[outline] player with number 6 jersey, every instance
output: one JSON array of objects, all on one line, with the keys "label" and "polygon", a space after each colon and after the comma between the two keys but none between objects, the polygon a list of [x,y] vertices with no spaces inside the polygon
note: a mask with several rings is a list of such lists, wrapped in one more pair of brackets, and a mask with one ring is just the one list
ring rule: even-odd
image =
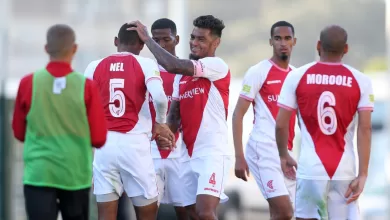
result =
[{"label": "player with number 6 jersey", "polygon": [[[372,86],[369,78],[357,70],[340,62],[348,50],[346,30],[338,26],[331,26],[324,29],[321,33],[317,47],[320,57],[320,61],[307,64],[291,72],[287,77],[283,85],[278,104],[281,108],[277,117],[276,136],[283,171],[287,172],[297,165],[284,147],[287,142],[288,121],[293,111],[297,110],[301,128],[302,140],[297,173],[296,212],[297,219],[348,219],[355,220],[359,219],[359,209],[356,201],[363,190],[367,174],[370,151],[371,129],[371,115],[374,105]],[[355,152],[353,141],[356,121],[358,125],[357,145],[359,160],[359,172],[356,176]]]},{"label": "player with number 6 jersey", "polygon": [[153,97],[153,101],[156,112],[154,129],[160,127],[165,123],[168,105],[157,63],[151,59],[138,56],[144,45],[135,31],[126,31],[131,25],[123,24],[115,41],[118,52],[107,57],[93,62],[86,68],[85,75],[97,82],[102,99],[109,132],[104,150],[96,151],[93,164],[94,186],[94,193],[98,202],[99,218],[106,219],[116,219],[116,212],[112,203],[116,203],[124,191],[131,199],[137,214],[141,219],[155,219],[157,211],[157,201],[158,191],[151,152],[151,148],[149,135],[152,129],[152,122],[148,100],[149,92]]}]

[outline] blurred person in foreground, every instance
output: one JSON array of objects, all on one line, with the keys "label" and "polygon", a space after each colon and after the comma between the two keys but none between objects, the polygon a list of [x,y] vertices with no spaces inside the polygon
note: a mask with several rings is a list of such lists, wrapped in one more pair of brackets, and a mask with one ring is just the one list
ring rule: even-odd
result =
[{"label": "blurred person in foreground", "polygon": [[108,130],[107,142],[103,149],[95,151],[93,165],[94,191],[98,206],[98,215],[100,220],[112,220],[117,219],[118,200],[124,191],[131,200],[136,213],[137,219],[148,220],[156,220],[157,210],[158,191],[151,150],[151,145],[149,135],[152,130],[152,121],[147,96],[148,92],[152,95],[156,114],[153,130],[152,139],[158,134],[168,138],[169,142],[174,142],[175,137],[166,124],[166,116],[168,105],[157,63],[151,59],[139,56],[144,44],[139,37],[136,31],[127,31],[130,25],[124,24],[120,27],[118,35],[113,41],[118,51],[102,59],[91,62],[85,70],[85,74],[88,78],[92,79],[98,84],[107,122]]},{"label": "blurred person in foreground", "polygon": [[[191,59],[179,59],[160,47],[149,35],[146,27],[138,21],[129,23],[137,27],[129,29],[136,30],[162,67],[170,73],[175,74],[181,74],[175,76],[171,107],[168,116],[168,124],[173,132],[177,132],[180,125],[182,125],[183,141],[187,148],[189,157],[183,167],[182,183],[185,189],[182,193],[186,201],[184,204],[188,209],[191,218],[204,220],[217,219],[216,210],[220,202],[224,202],[229,199],[224,193],[224,186],[231,166],[232,154],[228,147],[228,133],[227,120],[230,80],[231,76],[229,68],[221,58],[215,56],[215,52],[219,45],[224,27],[223,21],[211,15],[197,17],[193,22],[194,27],[190,39]],[[158,145],[164,149],[165,142],[163,138],[157,138]]]},{"label": "blurred person in foreground", "polygon": [[[159,148],[156,143],[156,141],[152,141],[152,155],[154,162],[157,179],[157,183],[159,190],[159,203],[173,205],[175,209],[176,215],[179,220],[187,220],[188,216],[185,207],[183,206],[184,200],[182,193],[184,185],[182,184],[181,175],[183,169],[186,164],[181,161],[186,158],[187,150],[182,145],[182,135],[178,129],[175,134],[176,142],[175,144],[176,148],[174,151]],[[156,20],[151,27],[152,39],[167,51],[175,57],[176,53],[175,49],[179,42],[179,37],[177,34],[176,24],[171,20],[166,18]],[[159,65],[160,72],[163,83],[164,90],[167,96],[168,102],[168,110],[172,100],[173,84],[175,75],[167,72],[163,67]],[[153,97],[150,97],[150,108],[153,120],[155,113],[154,107],[152,103]]]},{"label": "blurred person in foreground", "polygon": [[[366,181],[370,154],[371,132],[371,113],[374,107],[374,99],[371,80],[361,72],[347,65],[342,63],[342,58],[348,52],[347,33],[341,26],[329,26],[322,30],[317,46],[320,61],[310,63],[292,71],[285,80],[278,102],[280,109],[276,121],[276,139],[278,146],[282,170],[286,173],[292,172],[297,165],[295,161],[288,153],[286,146],[288,142],[288,135],[290,118],[294,111],[298,110],[301,130],[302,140],[297,173],[296,209],[295,214],[298,219],[346,219],[355,220],[359,219],[359,210],[357,200],[362,192]],[[358,125],[357,132],[357,143],[359,162],[359,172],[356,176],[355,153],[353,143],[356,121]]]},{"label": "blurred person in foreground", "polygon": [[[270,44],[273,48],[273,56],[269,59],[261,61],[257,64],[249,68],[243,80],[243,86],[233,114],[233,134],[236,160],[235,169],[235,175],[246,182],[250,171],[255,179],[264,197],[268,201],[270,210],[271,219],[291,219],[293,214],[293,206],[290,205],[295,199],[295,176],[284,176],[280,166],[280,160],[276,143],[274,130],[276,116],[278,112],[277,100],[284,81],[286,77],[293,68],[289,63],[292,50],[296,43],[296,40],[293,25],[285,21],[279,21],[272,25]],[[247,144],[245,156],[243,151],[242,140],[243,118],[248,109],[252,103],[255,113],[254,126]],[[290,118],[288,143],[285,146],[291,153],[293,145],[295,121],[295,115]]]},{"label": "blurred person in foreground", "polygon": [[58,24],[49,28],[47,35],[46,51],[50,57],[50,61],[46,67],[26,76],[21,80],[16,100],[13,121],[14,136],[24,143],[24,173],[23,180],[26,211],[29,220],[57,220],[59,210],[64,220],[87,220],[89,216],[89,194],[92,181],[92,146],[99,148],[105,144],[107,131],[100,97],[96,84],[79,73],[72,70],[71,65],[74,55],[77,50],[74,31],[67,25]]}]

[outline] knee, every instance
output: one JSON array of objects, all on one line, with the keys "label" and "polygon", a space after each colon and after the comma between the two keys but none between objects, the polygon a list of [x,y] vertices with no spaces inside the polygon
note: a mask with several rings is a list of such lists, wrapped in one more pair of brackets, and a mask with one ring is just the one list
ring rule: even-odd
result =
[{"label": "knee", "polygon": [[210,210],[201,210],[197,211],[197,214],[199,218],[199,220],[216,220],[217,218],[215,212],[214,212]]}]

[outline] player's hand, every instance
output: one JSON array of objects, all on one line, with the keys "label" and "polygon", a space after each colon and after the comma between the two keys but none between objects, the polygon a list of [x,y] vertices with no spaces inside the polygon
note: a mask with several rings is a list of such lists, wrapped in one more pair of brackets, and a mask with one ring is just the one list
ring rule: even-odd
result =
[{"label": "player's hand", "polygon": [[367,177],[368,176],[358,176],[351,182],[346,193],[345,194],[345,198],[348,198],[347,203],[348,204],[349,204],[357,200],[363,191]]},{"label": "player's hand", "polygon": [[247,181],[247,179],[250,175],[249,168],[246,161],[244,156],[241,156],[236,158],[235,167],[235,175],[236,177],[245,181]]},{"label": "player's hand", "polygon": [[160,138],[165,138],[169,143],[170,146],[166,148],[172,150],[173,147],[175,142],[175,136],[166,124],[163,124],[155,123],[153,127],[152,136],[151,140],[155,140],[158,136],[158,139],[161,139],[156,141],[158,141],[163,140]]},{"label": "player's hand", "polygon": [[171,142],[173,141],[171,141],[167,138],[164,137],[160,135],[156,137],[156,142],[159,149],[164,150],[170,150],[176,147],[176,145]]},{"label": "player's hand", "polygon": [[141,23],[141,22],[137,20],[138,21],[134,21],[127,23],[130,25],[132,25],[136,27],[131,27],[126,30],[133,30],[137,31],[138,34],[140,38],[143,42],[147,41],[150,38],[147,27]]},{"label": "player's hand", "polygon": [[284,174],[288,179],[295,180],[296,178],[297,162],[294,160],[295,159],[288,154],[286,156],[280,157],[281,165],[282,170]]}]

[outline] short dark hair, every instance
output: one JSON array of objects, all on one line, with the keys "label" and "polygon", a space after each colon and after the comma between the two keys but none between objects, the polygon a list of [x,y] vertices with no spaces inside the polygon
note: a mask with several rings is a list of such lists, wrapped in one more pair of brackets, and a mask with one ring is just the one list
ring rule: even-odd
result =
[{"label": "short dark hair", "polygon": [[75,42],[75,33],[73,29],[69,26],[65,24],[58,24],[51,26],[48,30],[46,36],[47,43],[46,45],[48,54],[52,57],[59,58],[67,55],[67,54],[72,48]]},{"label": "short dark hair", "polygon": [[286,21],[279,21],[275,23],[271,26],[270,33],[271,37],[272,37],[274,33],[274,29],[277,27],[290,27],[292,31],[293,35],[295,35],[295,30],[292,24]]},{"label": "short dark hair", "polygon": [[175,35],[177,34],[177,30],[175,22],[167,18],[162,18],[157,20],[152,24],[151,29],[152,31],[158,29],[170,29],[172,34]]},{"label": "short dark hair", "polygon": [[142,43],[137,32],[138,31],[132,30],[133,31],[126,30],[131,27],[135,27],[134,25],[130,25],[126,23],[122,25],[118,33],[118,35],[119,43],[123,45],[134,45],[138,43]]},{"label": "short dark hair", "polygon": [[344,48],[347,43],[348,37],[347,31],[343,28],[340,26],[336,25],[332,25],[323,29],[320,34],[320,38],[321,46],[324,52],[332,53],[337,54],[341,54],[344,52]]},{"label": "short dark hair", "polygon": [[217,18],[212,15],[203,15],[205,16],[200,16],[193,21],[193,25],[196,27],[200,28],[209,29],[211,32],[211,34],[216,36],[221,37],[222,35],[222,31],[225,27],[224,22],[220,19]]}]

